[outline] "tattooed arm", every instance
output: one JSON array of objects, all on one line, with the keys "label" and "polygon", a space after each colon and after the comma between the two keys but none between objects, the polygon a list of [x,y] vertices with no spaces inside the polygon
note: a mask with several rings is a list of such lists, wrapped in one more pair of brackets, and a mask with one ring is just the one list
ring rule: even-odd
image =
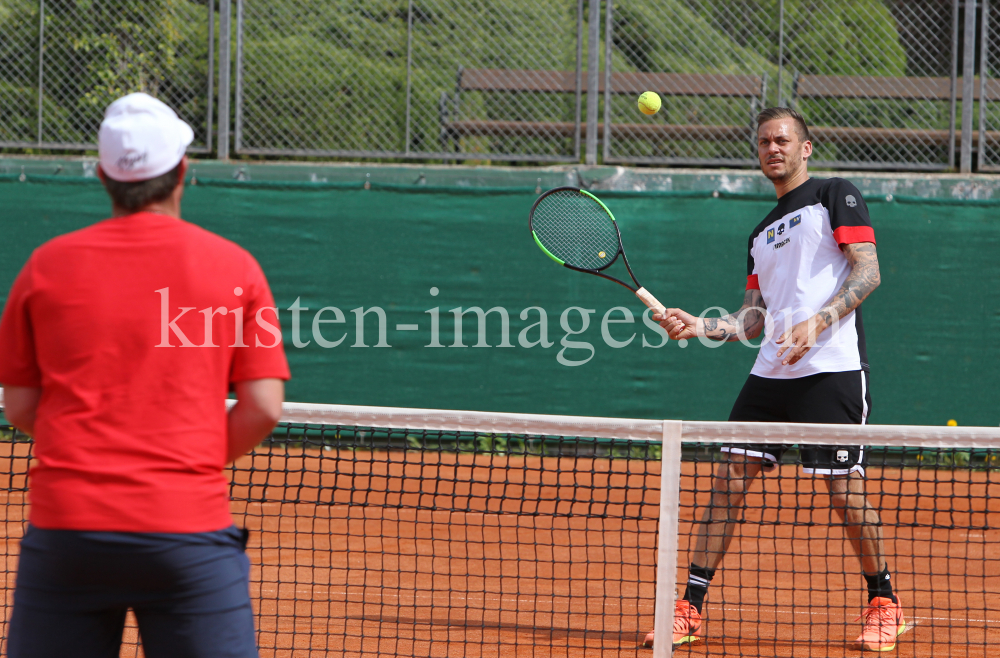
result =
[{"label": "tattooed arm", "polygon": [[766,306],[759,289],[748,289],[745,293],[743,305],[740,310],[735,313],[718,318],[699,318],[698,323],[699,334],[712,340],[723,341],[732,341],[740,338],[753,339],[759,336],[763,330]]},{"label": "tattooed arm", "polygon": [[880,274],[875,244],[870,243],[844,244],[842,248],[852,268],[851,272],[842,287],[829,303],[817,314],[824,323],[824,329],[857,308],[864,300],[880,283]]},{"label": "tattooed arm", "polygon": [[820,333],[857,308],[880,283],[880,276],[876,248],[872,243],[843,244],[841,247],[852,268],[844,284],[824,308],[811,318],[792,327],[775,341],[779,344],[786,343],[776,353],[780,359],[784,354],[783,365],[789,365],[795,363],[811,349]]},{"label": "tattooed arm", "polygon": [[766,306],[759,289],[748,289],[745,293],[743,305],[738,312],[718,318],[701,318],[693,316],[679,309],[667,309],[665,316],[654,315],[654,320],[659,320],[661,325],[667,330],[671,338],[676,340],[702,336],[719,341],[731,341],[741,339],[753,339],[759,336],[764,328]]}]

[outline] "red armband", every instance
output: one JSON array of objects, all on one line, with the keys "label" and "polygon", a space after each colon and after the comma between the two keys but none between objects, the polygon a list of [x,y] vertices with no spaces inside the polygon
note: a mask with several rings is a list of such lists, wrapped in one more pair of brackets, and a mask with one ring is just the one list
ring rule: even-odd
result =
[{"label": "red armband", "polygon": [[868,226],[841,226],[833,231],[833,235],[839,245],[859,243],[866,242],[875,243],[874,231],[872,227]]}]

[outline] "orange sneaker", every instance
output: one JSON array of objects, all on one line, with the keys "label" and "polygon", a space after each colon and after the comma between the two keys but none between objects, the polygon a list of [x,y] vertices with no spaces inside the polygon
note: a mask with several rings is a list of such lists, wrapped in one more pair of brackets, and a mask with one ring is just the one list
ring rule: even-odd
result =
[{"label": "orange sneaker", "polygon": [[[674,647],[687,643],[692,643],[701,639],[700,635],[702,624],[701,614],[689,601],[681,599],[676,602],[672,642]],[[644,647],[653,647],[655,631],[651,631],[647,635],[644,642]]]},{"label": "orange sneaker", "polygon": [[868,608],[856,619],[865,618],[863,632],[855,641],[852,648],[860,649],[866,651],[884,652],[893,650],[896,646],[896,638],[906,631],[906,625],[900,605],[885,597],[876,597],[869,604]]}]

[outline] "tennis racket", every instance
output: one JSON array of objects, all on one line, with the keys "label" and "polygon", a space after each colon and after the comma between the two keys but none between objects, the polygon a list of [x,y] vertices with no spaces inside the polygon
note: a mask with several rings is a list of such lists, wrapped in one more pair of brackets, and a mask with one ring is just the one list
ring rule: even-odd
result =
[{"label": "tennis racket", "polygon": [[[665,307],[639,283],[631,269],[624,251],[617,223],[608,207],[590,192],[573,187],[557,187],[542,194],[533,205],[529,217],[529,227],[535,241],[545,254],[561,265],[574,270],[599,276],[620,284],[633,292],[644,304],[655,312],[664,313]],[[604,272],[621,256],[634,287]]]}]

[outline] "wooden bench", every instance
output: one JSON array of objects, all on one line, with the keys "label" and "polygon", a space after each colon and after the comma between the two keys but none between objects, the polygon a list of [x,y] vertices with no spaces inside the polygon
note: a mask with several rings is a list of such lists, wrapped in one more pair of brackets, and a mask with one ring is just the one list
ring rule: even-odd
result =
[{"label": "wooden bench", "polygon": [[[745,141],[751,137],[753,119],[761,107],[766,91],[766,77],[760,76],[706,74],[611,72],[611,93],[637,95],[645,91],[655,91],[662,97],[703,97],[744,98],[747,102],[747,123],[740,125],[669,124],[663,123],[625,123],[612,125],[614,136],[637,139],[671,138],[698,141]],[[576,72],[570,71],[483,69],[467,69],[459,66],[454,96],[442,91],[439,105],[441,130],[440,137],[443,151],[459,150],[461,137],[531,137],[566,138],[575,136],[577,124],[573,122],[518,120],[462,119],[461,98],[464,92],[567,93],[577,93]],[[605,77],[602,73],[598,91],[603,95],[605,88]],[[580,122],[581,139],[587,136],[586,122]],[[598,138],[604,138],[604,124],[598,124]]]},{"label": "wooden bench", "polygon": [[[946,101],[951,101],[951,79],[940,77],[895,77],[798,75],[793,82],[792,105],[801,110],[800,100],[854,99],[859,100]],[[845,144],[891,144],[929,146],[948,146],[951,134],[949,129],[924,129],[906,128],[809,126],[815,141]],[[996,98],[1000,92],[1000,81],[988,80],[988,98]],[[981,94],[978,78],[974,85],[974,98],[978,101]],[[989,140],[1000,140],[1000,131],[987,132]],[[977,130],[973,134],[973,148],[978,148],[979,134]],[[961,143],[961,129],[955,129],[956,146]],[[959,100],[961,99],[962,79],[956,81]]]}]

